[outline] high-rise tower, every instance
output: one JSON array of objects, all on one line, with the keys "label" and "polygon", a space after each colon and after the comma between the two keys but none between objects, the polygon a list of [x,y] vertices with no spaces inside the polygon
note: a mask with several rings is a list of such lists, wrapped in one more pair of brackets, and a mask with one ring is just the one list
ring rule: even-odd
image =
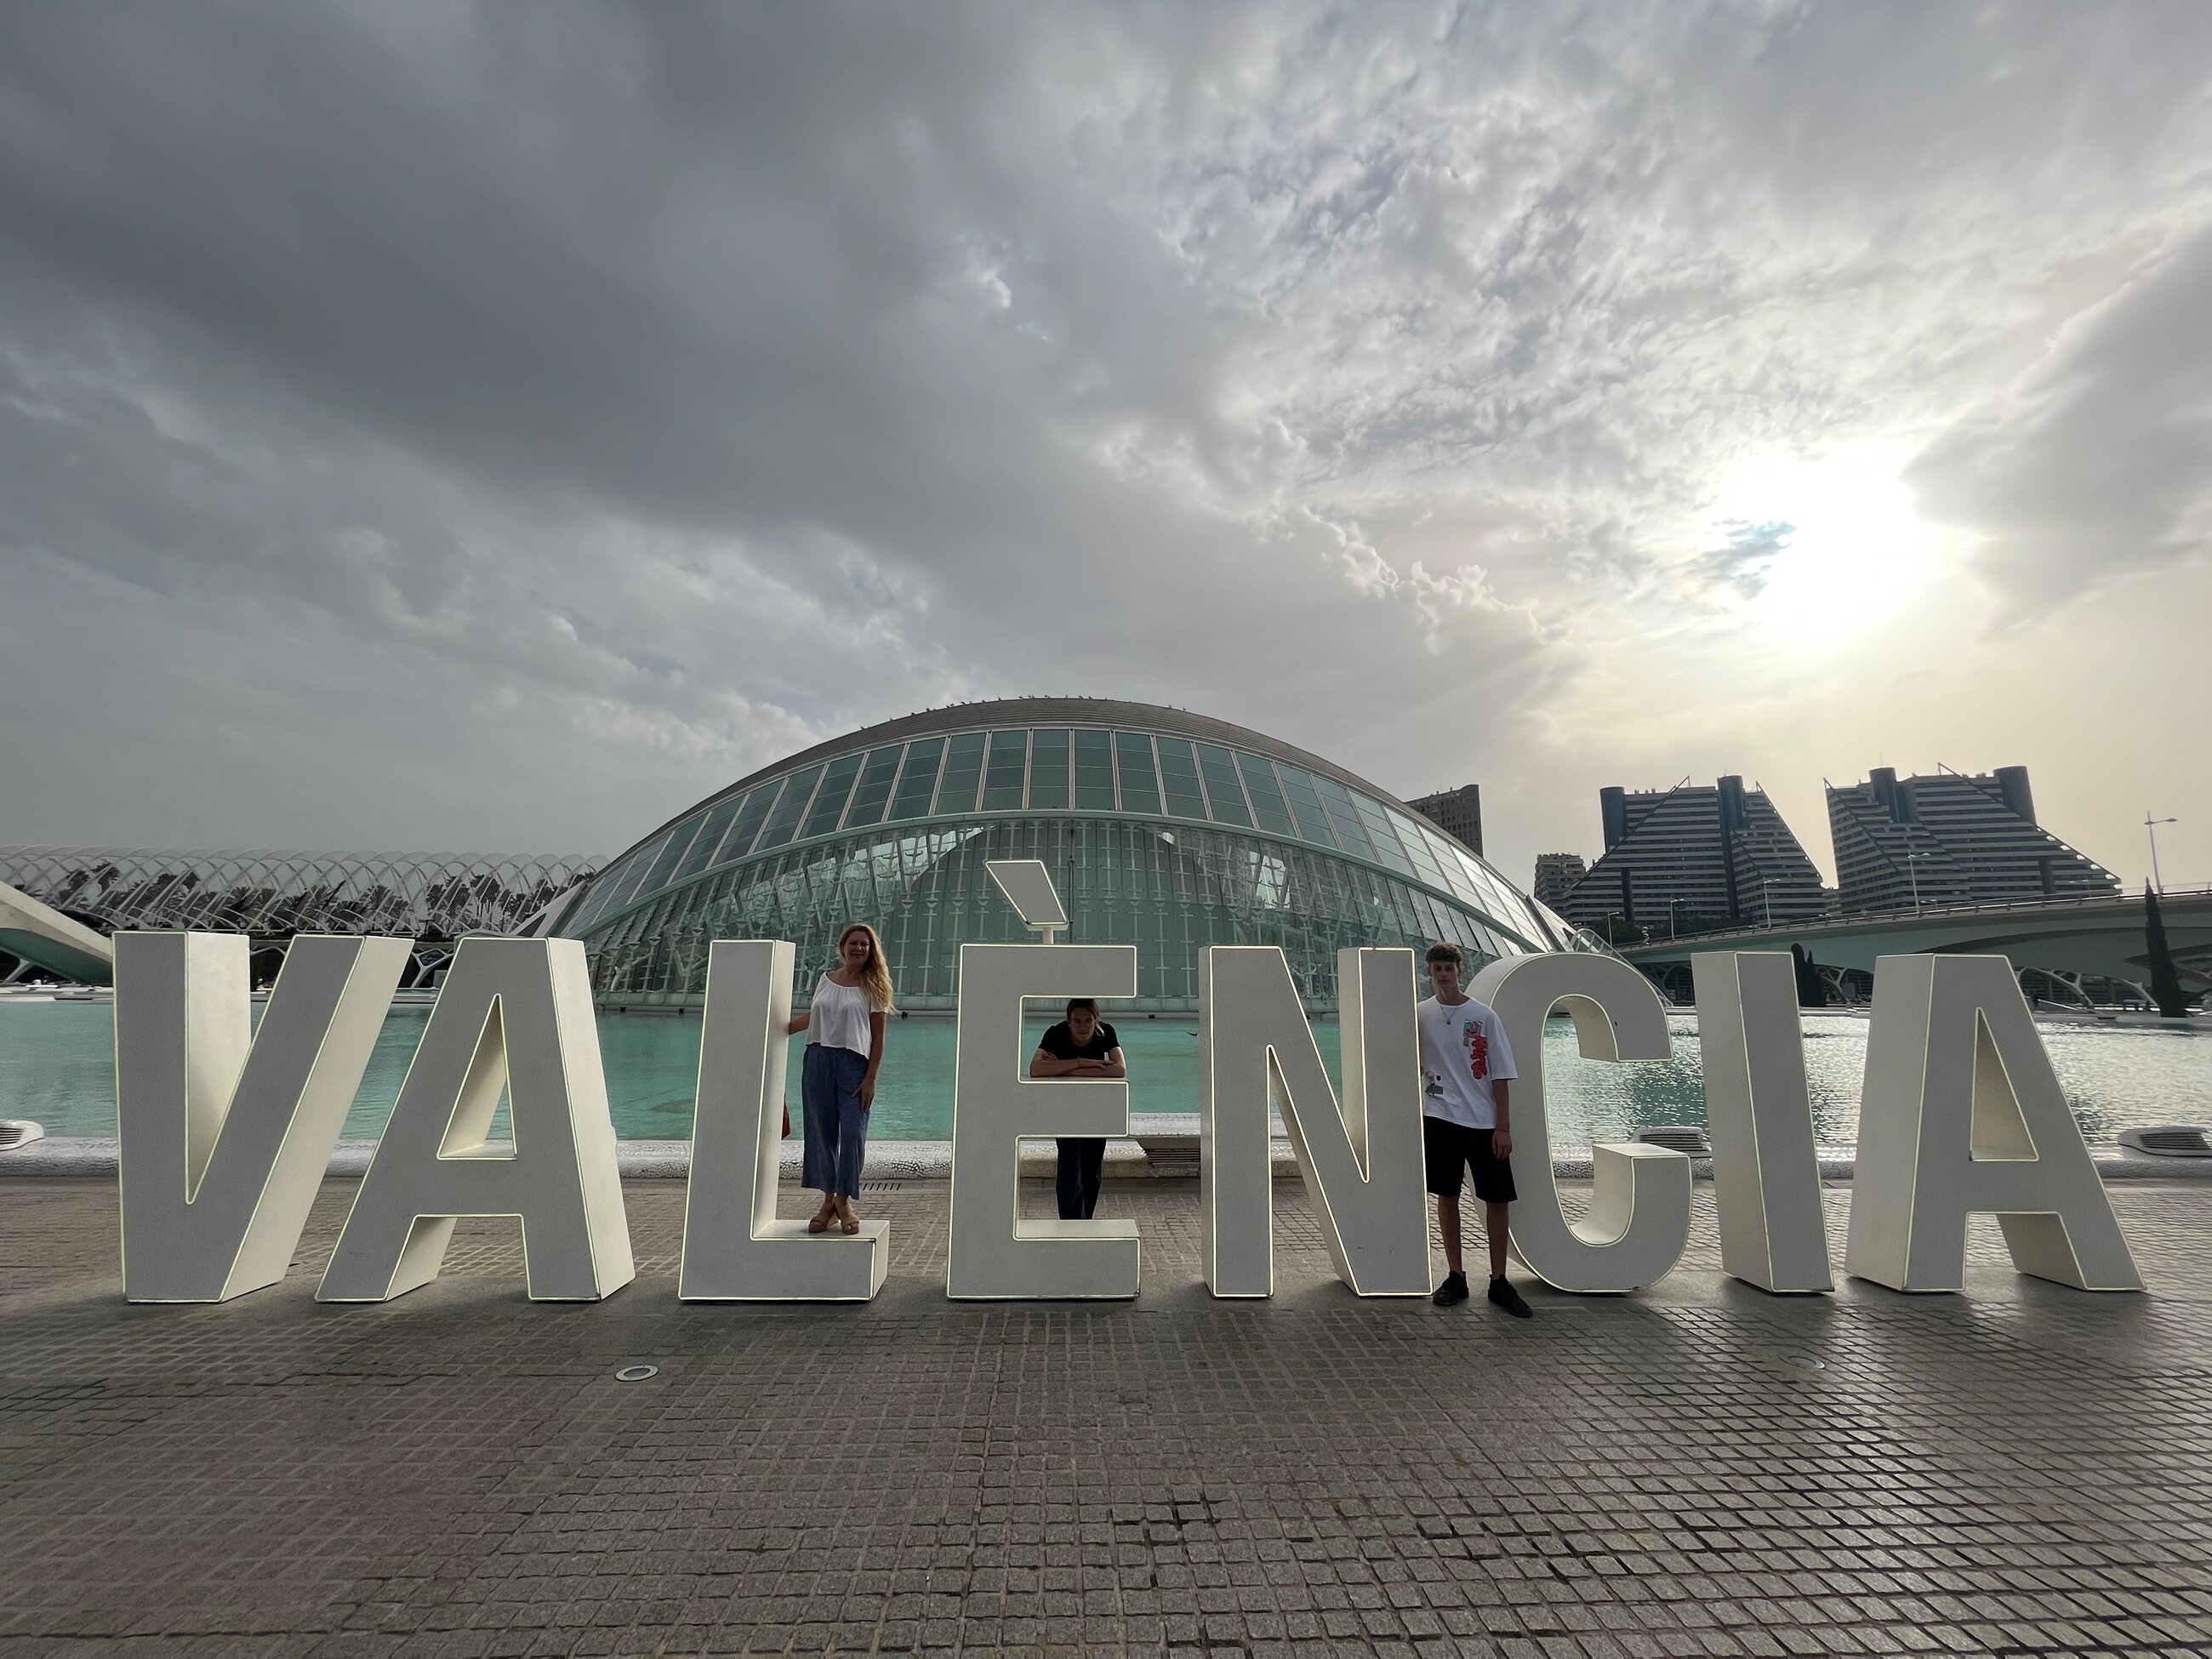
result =
[{"label": "high-rise tower", "polygon": [[1534,869],[1534,884],[1531,893],[1539,902],[1557,909],[1564,904],[1567,895],[1586,872],[1587,865],[1581,854],[1571,853],[1548,853],[1537,855]]},{"label": "high-rise tower", "polygon": [[1614,786],[1599,793],[1606,852],[1571,889],[1559,908],[1569,919],[1601,932],[1615,915],[1626,927],[1679,933],[1730,926],[1779,925],[1805,921],[1823,914],[1828,902],[1820,873],[1762,790],[1745,787],[1740,776],[1725,775],[1710,787],[1678,786],[1669,790],[1634,793]]},{"label": "high-rise tower", "polygon": [[1407,800],[1407,805],[1479,855],[1482,853],[1482,824],[1479,785],[1471,783],[1452,789]]},{"label": "high-rise tower", "polygon": [[2116,877],[2039,825],[2026,767],[2012,766],[1975,777],[1948,770],[1900,779],[1893,768],[1876,768],[1864,784],[1826,787],[1826,801],[1838,874],[1841,911],[1850,915],[1955,904],[2022,902],[2116,894],[2121,890]]}]

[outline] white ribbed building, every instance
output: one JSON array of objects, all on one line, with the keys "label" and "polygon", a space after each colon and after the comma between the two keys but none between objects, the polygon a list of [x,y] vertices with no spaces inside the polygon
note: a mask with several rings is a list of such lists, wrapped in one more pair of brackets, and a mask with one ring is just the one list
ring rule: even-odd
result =
[{"label": "white ribbed building", "polygon": [[1845,915],[1899,911],[1945,905],[2013,902],[2118,895],[2121,885],[2112,873],[2039,825],[2026,767],[2012,765],[1980,776],[1948,770],[1899,779],[1893,768],[1875,769],[1865,784],[1826,787],[1826,799],[1839,885],[1839,910]]},{"label": "white ribbed building", "polygon": [[1605,852],[1571,886],[1559,908],[1569,919],[1601,933],[1670,933],[1746,925],[1788,925],[1821,915],[1829,906],[1821,876],[1763,790],[1746,787],[1740,775],[1724,775],[1711,786],[1681,784],[1667,790],[1631,791],[1614,786],[1599,792]]}]

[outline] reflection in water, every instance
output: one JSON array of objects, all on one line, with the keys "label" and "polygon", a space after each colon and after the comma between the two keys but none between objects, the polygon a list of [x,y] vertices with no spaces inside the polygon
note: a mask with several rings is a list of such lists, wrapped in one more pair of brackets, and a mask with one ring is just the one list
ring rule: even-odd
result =
[{"label": "reflection in water", "polygon": [[[2039,1028],[2069,1102],[2090,1139],[2110,1140],[2124,1127],[2212,1120],[2212,1032],[2192,1029],[2045,1024]],[[34,1118],[56,1135],[112,1135],[114,1121],[111,1011],[105,1004],[0,1003],[0,1116]],[[1694,1018],[1673,1016],[1673,1058],[1662,1062],[1622,1066],[1580,1059],[1570,1021],[1551,1021],[1544,1048],[1555,1141],[1628,1139],[1644,1127],[1705,1121]],[[602,1015],[598,1024],[617,1133],[628,1139],[682,1139],[689,1136],[701,1027],[695,1018]],[[949,1136],[955,1026],[945,1018],[893,1021],[872,1132],[877,1139],[943,1139]],[[1868,1023],[1862,1018],[1815,1014],[1804,1018],[1805,1055],[1817,1136],[1824,1144],[1853,1142]],[[1198,1030],[1188,1021],[1133,1019],[1116,1023],[1131,1067],[1132,1109],[1148,1113],[1196,1110]],[[409,1006],[389,1015],[347,1125],[348,1136],[374,1136],[388,1112],[420,1037],[426,1011]],[[1328,1021],[1314,1028],[1322,1054],[1334,1072],[1339,1027]],[[799,1039],[793,1039],[789,1096],[797,1107]]]}]

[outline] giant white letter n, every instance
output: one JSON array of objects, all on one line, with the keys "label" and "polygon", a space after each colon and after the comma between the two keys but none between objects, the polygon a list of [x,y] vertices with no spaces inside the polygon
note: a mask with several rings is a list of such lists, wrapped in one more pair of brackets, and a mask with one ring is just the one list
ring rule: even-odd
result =
[{"label": "giant white letter n", "polygon": [[1201,1250],[1206,1280],[1217,1297],[1273,1295],[1270,1101],[1279,1105],[1300,1170],[1340,1279],[1361,1296],[1419,1296],[1431,1289],[1423,1167],[1421,1085],[1411,951],[1401,949],[1346,949],[1338,953],[1343,1098],[1340,1110],[1282,950],[1273,946],[1209,946],[1201,963]]}]

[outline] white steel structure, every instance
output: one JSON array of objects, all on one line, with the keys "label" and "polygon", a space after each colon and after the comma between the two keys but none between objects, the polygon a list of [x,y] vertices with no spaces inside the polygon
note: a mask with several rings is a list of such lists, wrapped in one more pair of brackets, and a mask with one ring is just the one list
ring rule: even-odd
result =
[{"label": "white steel structure", "polygon": [[[528,921],[604,861],[582,855],[253,850],[178,850],[101,847],[16,846],[0,848],[0,880],[99,937],[119,933],[186,930],[244,934],[255,942],[251,971],[257,985],[273,981],[289,940],[300,934],[392,935],[417,941],[403,986],[419,986],[450,959],[453,942],[468,933],[523,933]],[[78,980],[105,981],[105,968],[96,969],[0,930],[0,951]],[[0,960],[0,979],[15,969]]]}]

